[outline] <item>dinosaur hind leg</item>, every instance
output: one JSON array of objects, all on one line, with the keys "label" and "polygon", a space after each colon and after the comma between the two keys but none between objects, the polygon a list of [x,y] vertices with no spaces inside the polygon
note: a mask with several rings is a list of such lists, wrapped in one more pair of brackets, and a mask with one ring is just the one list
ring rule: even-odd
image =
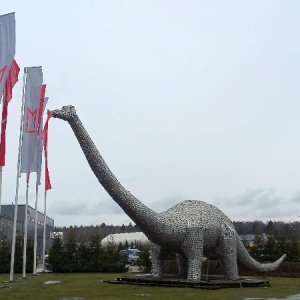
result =
[{"label": "dinosaur hind leg", "polygon": [[226,279],[232,280],[236,280],[239,278],[237,260],[237,252],[236,237],[233,235],[223,235],[220,240],[220,249],[219,253],[222,265],[225,280]]},{"label": "dinosaur hind leg", "polygon": [[176,254],[176,258],[178,267],[178,272],[179,276],[181,276],[185,278],[187,278],[188,268],[188,261],[184,254]]}]

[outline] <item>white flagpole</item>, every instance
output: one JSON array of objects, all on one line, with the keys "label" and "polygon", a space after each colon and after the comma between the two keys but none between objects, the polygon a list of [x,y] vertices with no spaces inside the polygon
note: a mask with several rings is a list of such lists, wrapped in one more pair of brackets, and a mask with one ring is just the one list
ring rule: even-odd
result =
[{"label": "white flagpole", "polygon": [[3,168],[4,167],[0,166],[0,218],[1,216],[1,209],[2,207],[1,208],[2,202],[2,176]]},{"label": "white flagpole", "polygon": [[[34,253],[33,270],[33,275],[36,275],[36,268],[37,250],[37,226],[38,208],[38,181],[36,184],[36,191],[35,208],[35,218],[34,235]],[[37,175],[38,177],[38,174]]]},{"label": "white flagpole", "polygon": [[23,274],[22,278],[25,279],[26,277],[26,263],[27,245],[27,227],[28,219],[27,221],[28,215],[28,200],[29,182],[29,174],[25,175],[27,176],[26,181],[27,181],[26,186],[26,197],[25,214],[25,218],[24,223],[25,221],[24,232],[23,250]]},{"label": "white flagpole", "polygon": [[[2,178],[3,168],[1,165],[0,170],[0,219],[1,221],[1,217],[2,201]],[[4,104],[4,98],[2,95],[2,107]],[[1,230],[0,232],[0,241],[2,237],[1,234]]]},{"label": "white flagpole", "polygon": [[43,230],[44,228],[43,235],[43,272],[45,272],[45,260],[46,244],[46,225],[47,221],[46,212],[46,201],[47,191],[45,188],[44,197],[44,226]]},{"label": "white flagpole", "polygon": [[[1,221],[1,216],[2,200],[2,176],[3,168],[1,165],[0,170],[0,219]],[[2,234],[1,230],[0,229],[0,242],[2,238],[1,234]]]},{"label": "white flagpole", "polygon": [[23,92],[22,99],[21,112],[20,125],[19,144],[18,155],[17,168],[16,189],[15,197],[14,218],[13,228],[12,241],[11,256],[10,277],[10,281],[13,281],[14,267],[15,244],[16,240],[16,225],[18,208],[18,204],[19,182],[20,175],[21,157],[22,138],[23,134],[23,120],[25,101],[25,84],[26,80],[27,70],[28,69],[24,68],[23,85]]},{"label": "white flagpole", "polygon": [[[35,210],[35,218],[34,237],[34,254],[33,271],[33,275],[36,275],[36,271],[37,249],[37,235],[38,231],[37,228],[38,222],[37,224],[38,214],[38,187],[40,183],[41,171],[42,170],[37,170],[36,177],[36,191]],[[38,135],[41,140],[41,131],[39,127],[38,131],[39,129]],[[37,147],[36,151],[39,152],[39,147]],[[39,155],[37,155],[37,160],[39,160]]]}]

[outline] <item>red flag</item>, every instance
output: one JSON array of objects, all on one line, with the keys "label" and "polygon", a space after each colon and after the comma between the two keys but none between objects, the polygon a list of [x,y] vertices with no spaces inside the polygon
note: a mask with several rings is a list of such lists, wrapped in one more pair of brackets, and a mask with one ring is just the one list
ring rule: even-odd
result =
[{"label": "red flag", "polygon": [[50,177],[48,167],[48,123],[49,121],[52,116],[52,113],[49,109],[47,112],[47,119],[45,123],[42,136],[43,140],[44,149],[45,157],[45,190],[48,190],[52,188],[50,180]]},{"label": "red flag", "polygon": [[42,132],[43,120],[42,115],[46,106],[48,101],[48,97],[45,98],[46,88],[46,84],[43,84],[41,88],[40,100],[39,105],[37,117],[37,131],[39,142],[39,143],[36,154],[39,156],[35,158],[38,160],[37,180],[37,184],[39,185],[41,184],[40,177],[41,179],[42,159],[43,144],[42,137]]},{"label": "red flag", "polygon": [[5,166],[5,162],[6,142],[6,127],[7,123],[8,107],[8,103],[11,101],[12,97],[12,90],[14,86],[18,81],[18,77],[20,69],[16,61],[14,59],[11,67],[9,71],[8,77],[5,84],[4,92],[4,96],[2,114],[1,132],[0,145],[0,167]]},{"label": "red flag", "polygon": [[41,90],[39,106],[38,112],[37,127],[37,131],[39,134],[41,126],[42,115],[44,111],[45,105],[44,106],[45,100],[46,84],[43,84]]},{"label": "red flag", "polygon": [[20,69],[16,61],[14,59],[13,62],[9,72],[8,77],[5,84],[4,95],[4,102],[5,100],[8,104],[12,98],[12,90],[14,86],[18,81],[18,77]]}]

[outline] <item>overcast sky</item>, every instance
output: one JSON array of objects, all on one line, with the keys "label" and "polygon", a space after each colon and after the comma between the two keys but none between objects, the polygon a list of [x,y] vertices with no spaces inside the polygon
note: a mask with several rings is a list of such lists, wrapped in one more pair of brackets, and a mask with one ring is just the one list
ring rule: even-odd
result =
[{"label": "overcast sky", "polygon": [[[300,213],[300,58],[300,1],[237,1],[198,1],[155,0],[133,1],[72,0],[59,1],[11,0],[1,3],[0,14],[16,12],[16,59],[21,67],[20,80],[14,89],[14,97],[9,106],[7,158],[3,173],[2,204],[9,204],[15,201],[23,67],[42,66],[49,99],[47,108],[53,110],[69,104],[74,105],[80,118],[109,167],[126,189],[155,211],[162,211],[186,199],[198,199],[216,205],[234,221],[259,220],[298,221]],[[49,125],[49,167],[53,189],[47,192],[47,214],[54,219],[56,226],[111,224],[117,225],[128,224],[131,220],[106,193],[92,172],[68,123],[52,118]],[[25,204],[25,175],[20,179],[19,204]],[[35,174],[30,185],[30,205],[34,208],[35,194]],[[39,189],[39,210],[43,211],[44,189],[44,184]]]}]

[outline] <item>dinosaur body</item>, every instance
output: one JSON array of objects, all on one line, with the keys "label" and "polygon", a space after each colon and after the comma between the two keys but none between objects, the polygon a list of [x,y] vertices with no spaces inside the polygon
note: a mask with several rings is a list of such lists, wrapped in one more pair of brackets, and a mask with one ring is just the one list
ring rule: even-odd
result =
[{"label": "dinosaur body", "polygon": [[150,209],[137,199],[128,191],[123,187],[107,166],[81,122],[73,106],[65,106],[61,109],[52,111],[53,117],[59,118],[68,122],[73,130],[92,170],[101,184],[114,200],[124,211],[142,230],[151,242],[152,270],[152,275],[158,277],[162,276],[162,264],[166,251],[171,250],[177,253],[180,273],[185,276],[189,280],[200,280],[201,276],[201,267],[203,254],[213,251],[217,253],[221,260],[225,278],[234,280],[239,278],[238,271],[238,262],[247,267],[262,272],[271,271],[277,268],[283,260],[285,255],[273,263],[261,264],[254,260],[248,253],[238,236],[233,224],[227,216],[220,210],[214,206],[202,201],[190,200],[184,201],[161,213],[157,213]]}]

